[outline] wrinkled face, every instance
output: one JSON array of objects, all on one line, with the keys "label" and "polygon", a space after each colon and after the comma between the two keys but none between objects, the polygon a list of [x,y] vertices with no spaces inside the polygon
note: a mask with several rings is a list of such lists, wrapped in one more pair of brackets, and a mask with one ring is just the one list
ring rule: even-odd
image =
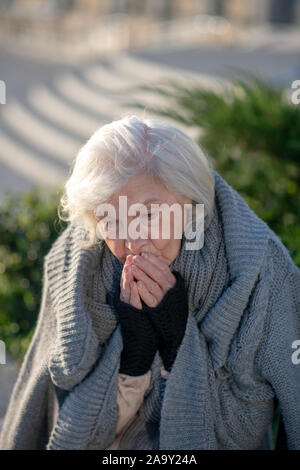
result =
[{"label": "wrinkled face", "polygon": [[[148,252],[155,255],[167,264],[170,265],[177,256],[181,247],[181,239],[184,229],[184,212],[183,205],[188,203],[191,204],[193,200],[186,198],[178,199],[174,193],[169,192],[163,183],[159,179],[155,179],[147,173],[143,172],[132,178],[116,193],[105,202],[114,206],[116,217],[116,237],[108,237],[108,224],[104,221],[108,220],[106,215],[97,217],[99,229],[102,237],[113,254],[123,263],[125,263],[127,254],[140,254],[143,252]],[[146,212],[142,213],[138,211],[128,214],[129,208],[134,204],[145,205]],[[120,214],[119,209],[120,201],[119,196],[126,196],[127,210],[125,214],[122,204]],[[181,210],[181,217],[175,212],[168,209],[176,202],[177,210]],[[133,237],[129,229],[130,225],[135,228],[139,235]],[[120,232],[120,225],[128,227],[125,231],[125,236],[119,236]],[[156,234],[151,229],[151,225],[159,228]],[[142,222],[139,225],[134,223],[139,220]],[[169,216],[163,220],[168,211]],[[177,237],[180,232],[181,234],[180,238]],[[153,208],[153,204],[158,205]],[[162,211],[158,208],[164,208]],[[167,233],[165,230],[167,225]],[[148,231],[144,230],[148,227]]]}]

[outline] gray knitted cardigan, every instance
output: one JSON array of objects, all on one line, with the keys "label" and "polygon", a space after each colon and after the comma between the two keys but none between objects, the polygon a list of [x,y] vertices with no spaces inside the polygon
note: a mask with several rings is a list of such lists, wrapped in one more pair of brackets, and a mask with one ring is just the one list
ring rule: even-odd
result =
[{"label": "gray knitted cardigan", "polygon": [[[168,379],[160,376],[161,358],[157,352],[151,367],[151,381],[136,419],[129,425],[120,442],[120,449],[183,449],[261,449],[272,421],[275,394],[280,403],[289,449],[300,449],[300,364],[292,360],[293,342],[300,339],[300,270],[294,264],[287,250],[277,236],[249,207],[244,200],[216,171],[212,170],[215,180],[215,203],[213,220],[205,232],[203,249],[186,251],[184,238],[179,254],[170,267],[179,271],[185,279],[188,292],[189,312],[185,334]],[[35,332],[25,357],[8,406],[0,436],[0,449],[105,449],[114,441],[117,418],[117,379],[123,342],[119,323],[110,302],[120,279],[122,265],[102,240],[94,247],[87,249],[80,248],[75,241],[83,231],[70,224],[52,245],[44,263],[42,301]]]}]

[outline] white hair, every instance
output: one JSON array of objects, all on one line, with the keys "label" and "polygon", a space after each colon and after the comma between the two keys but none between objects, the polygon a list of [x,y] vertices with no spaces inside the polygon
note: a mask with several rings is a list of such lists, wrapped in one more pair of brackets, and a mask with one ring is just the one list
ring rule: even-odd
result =
[{"label": "white hair", "polygon": [[61,219],[81,226],[89,235],[88,240],[84,242],[83,246],[88,247],[94,245],[98,240],[96,230],[97,221],[95,211],[99,204],[105,202],[125,184],[132,177],[143,171],[149,172],[154,178],[158,178],[171,192],[175,193],[180,200],[184,197],[190,198],[195,203],[204,203],[204,226],[206,230],[211,221],[214,203],[214,177],[210,170],[210,159],[194,141],[182,131],[168,122],[156,119],[143,119],[133,115],[128,115],[120,119],[104,125],[94,132],[84,145],[80,149],[73,163],[73,168],[70,176],[65,185],[65,189],[58,210],[58,214]]}]

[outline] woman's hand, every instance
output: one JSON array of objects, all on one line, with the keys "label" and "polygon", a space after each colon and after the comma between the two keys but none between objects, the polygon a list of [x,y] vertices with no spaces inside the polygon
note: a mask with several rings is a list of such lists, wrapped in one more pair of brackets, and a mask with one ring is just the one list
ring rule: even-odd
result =
[{"label": "woman's hand", "polygon": [[[152,254],[146,253],[141,256],[137,255],[128,255],[124,268],[124,277],[123,286],[124,284],[123,294],[125,299],[130,299],[129,302],[133,301],[136,308],[142,308],[141,298],[149,307],[155,307],[161,302],[167,291],[173,287],[176,283],[176,278],[170,269],[168,265]],[[133,280],[133,278],[137,279],[137,283],[133,282],[131,289],[128,287]]]},{"label": "woman's hand", "polygon": [[137,285],[139,294],[145,303],[147,314],[158,336],[158,347],[165,369],[170,371],[174,362],[185,332],[188,314],[188,298],[184,280],[178,271],[171,272],[170,267],[153,255],[149,254],[148,256],[136,256],[128,257],[128,263],[132,265],[132,274],[138,281]]},{"label": "woman's hand", "polygon": [[[158,348],[166,370],[170,372],[185,331],[188,313],[188,300],[183,278],[178,271],[171,272],[169,266],[153,255],[149,254],[145,256],[137,256],[129,255],[126,260],[123,270],[120,285],[120,299],[138,309],[142,309],[141,314],[146,314],[154,330],[144,335],[141,344],[141,350],[145,350],[146,339],[156,338]],[[131,337],[136,333],[138,320],[143,322],[143,326],[150,327],[143,315],[134,318],[131,327]],[[121,319],[125,335],[128,324],[129,317]],[[141,335],[137,333],[136,344],[141,340]],[[156,347],[153,345],[152,358]],[[143,309],[142,299],[146,305]],[[134,282],[135,278],[139,282]],[[134,351],[138,348],[135,346]]]},{"label": "woman's hand", "polygon": [[150,368],[158,348],[158,338],[154,327],[151,322],[142,305],[140,296],[129,265],[126,260],[123,270],[120,282],[120,289],[117,290],[114,299],[114,306],[119,318],[123,340],[123,349],[121,355],[119,372],[134,376],[142,375],[148,372]]},{"label": "woman's hand", "polygon": [[142,305],[139,293],[136,282],[135,282],[133,277],[131,264],[129,262],[128,256],[124,265],[120,282],[120,300],[129,304],[135,307],[135,308],[142,309]]}]

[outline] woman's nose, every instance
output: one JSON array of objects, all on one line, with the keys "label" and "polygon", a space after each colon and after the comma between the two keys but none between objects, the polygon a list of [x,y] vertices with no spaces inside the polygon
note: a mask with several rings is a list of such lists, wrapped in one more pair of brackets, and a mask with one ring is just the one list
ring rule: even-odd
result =
[{"label": "woman's nose", "polygon": [[125,241],[125,247],[127,247],[130,252],[135,254],[139,254],[142,250],[143,245],[145,244],[145,240],[144,240],[140,238],[136,239],[128,238]]}]

